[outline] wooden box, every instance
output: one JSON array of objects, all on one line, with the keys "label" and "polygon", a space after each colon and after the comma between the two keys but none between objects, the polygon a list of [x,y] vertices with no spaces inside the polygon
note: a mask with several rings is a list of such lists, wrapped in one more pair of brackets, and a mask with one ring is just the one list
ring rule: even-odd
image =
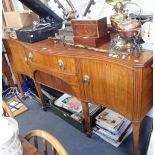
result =
[{"label": "wooden box", "polygon": [[92,47],[98,47],[105,43],[106,42],[110,41],[110,34],[108,34],[100,38],[92,37],[74,37],[74,44],[77,45],[84,45]]},{"label": "wooden box", "polygon": [[73,35],[77,37],[93,37],[100,38],[106,35],[107,33],[107,18],[105,17],[97,20],[83,20],[75,19],[71,21],[73,31]]}]

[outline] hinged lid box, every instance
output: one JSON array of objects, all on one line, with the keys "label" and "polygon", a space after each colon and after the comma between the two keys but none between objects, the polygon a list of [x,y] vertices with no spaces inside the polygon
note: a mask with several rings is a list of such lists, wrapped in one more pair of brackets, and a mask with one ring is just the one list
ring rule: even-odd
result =
[{"label": "hinged lid box", "polygon": [[95,20],[89,19],[84,20],[86,19],[73,19],[71,22],[73,31],[73,35],[79,37],[93,37],[100,38],[106,35],[107,33],[107,19],[105,16],[104,18],[99,19]]}]

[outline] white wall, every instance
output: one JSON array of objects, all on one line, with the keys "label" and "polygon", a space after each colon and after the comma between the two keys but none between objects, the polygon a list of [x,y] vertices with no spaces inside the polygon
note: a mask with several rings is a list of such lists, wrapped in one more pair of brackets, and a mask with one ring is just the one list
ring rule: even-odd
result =
[{"label": "white wall", "polygon": [[[102,17],[106,16],[108,19],[108,23],[110,23],[109,16],[115,12],[112,11],[113,7],[111,5],[107,4],[105,0],[95,0],[96,4],[91,6],[91,13],[86,16],[93,18]],[[153,14],[153,0],[131,0],[131,2],[137,3],[141,8],[141,14],[145,15],[146,14]],[[86,7],[89,1],[90,0],[71,0],[74,5],[74,7],[75,5],[77,10],[80,17],[83,14]],[[62,17],[62,9],[58,9],[57,6],[57,4],[52,0],[49,3],[49,4],[54,11]],[[58,0],[68,9],[70,9],[67,4],[65,0]],[[135,7],[134,7],[135,9],[137,8]]]},{"label": "white wall", "polygon": [[[95,0],[96,4],[91,7],[91,13],[87,15],[88,17],[95,18],[102,17],[106,16],[108,19],[108,23],[110,23],[110,22],[109,18],[112,13],[113,15],[112,7],[113,9],[113,7],[107,4],[105,0]],[[141,8],[141,14],[153,14],[153,0],[131,0],[131,2],[134,2],[138,4]],[[89,1],[90,0],[71,0],[74,5],[75,6],[76,6],[77,11],[80,16],[83,14],[86,7]],[[59,16],[63,17],[62,10],[63,9],[58,9],[57,4],[53,1],[55,0],[50,0],[49,5],[53,11],[59,15]],[[15,3],[15,7],[17,10],[21,10],[24,8],[18,0],[13,0],[14,5]],[[70,8],[67,3],[66,0],[59,0],[65,7],[66,9],[70,10]]]},{"label": "white wall", "polygon": [[132,2],[134,2],[138,4],[141,8],[142,13],[141,14],[145,15],[146,13],[146,15],[150,14],[148,15],[153,14],[154,2],[154,0],[132,0]]},{"label": "white wall", "polygon": [[[107,16],[111,16],[110,15],[112,12],[112,6],[108,5],[104,0],[95,0],[96,4],[91,6],[91,10],[90,14],[87,15],[88,17],[95,18]],[[72,2],[76,8],[78,13],[80,17],[82,16],[86,8],[89,1],[90,0],[72,0]],[[53,10],[62,17],[62,9],[58,9],[57,6],[57,4],[52,0],[49,3],[50,7],[51,5],[52,10]],[[71,9],[70,8],[68,5],[65,0],[60,0],[60,1],[67,9]]]},{"label": "white wall", "polygon": [[23,6],[21,2],[17,0],[12,0],[13,4],[14,4],[15,10],[21,11],[22,9],[23,11]]}]

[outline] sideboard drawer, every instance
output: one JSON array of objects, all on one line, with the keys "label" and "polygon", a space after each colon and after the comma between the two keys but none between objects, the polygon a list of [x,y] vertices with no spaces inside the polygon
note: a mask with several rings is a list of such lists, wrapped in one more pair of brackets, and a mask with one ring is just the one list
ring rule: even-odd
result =
[{"label": "sideboard drawer", "polygon": [[32,51],[26,51],[29,62],[30,63],[41,67],[45,67],[53,71],[63,72],[73,74],[77,73],[76,72],[75,66],[75,62],[74,58],[69,57],[59,56],[57,54],[57,56],[45,53],[34,51],[30,50]]}]

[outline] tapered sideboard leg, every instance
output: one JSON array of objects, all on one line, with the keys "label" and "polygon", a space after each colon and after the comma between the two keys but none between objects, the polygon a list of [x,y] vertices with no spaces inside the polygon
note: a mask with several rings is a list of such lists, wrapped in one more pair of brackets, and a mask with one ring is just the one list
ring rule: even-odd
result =
[{"label": "tapered sideboard leg", "polygon": [[134,122],[132,123],[133,125],[133,153],[134,155],[138,155],[138,151],[139,141],[139,131],[141,122],[139,120],[138,122]]},{"label": "tapered sideboard leg", "polygon": [[45,101],[44,100],[43,95],[41,91],[41,88],[40,84],[34,81],[36,88],[38,94],[40,99],[41,99],[42,107],[42,108],[45,112],[47,110]]},{"label": "tapered sideboard leg", "polygon": [[88,103],[84,102],[82,102],[83,113],[85,121],[85,125],[87,137],[88,135],[90,137],[92,133],[91,126],[90,118],[89,114]]},{"label": "tapered sideboard leg", "polygon": [[22,86],[22,76],[20,74],[14,73],[14,74],[18,87],[23,98],[25,97],[23,92],[22,88],[21,84]]}]

